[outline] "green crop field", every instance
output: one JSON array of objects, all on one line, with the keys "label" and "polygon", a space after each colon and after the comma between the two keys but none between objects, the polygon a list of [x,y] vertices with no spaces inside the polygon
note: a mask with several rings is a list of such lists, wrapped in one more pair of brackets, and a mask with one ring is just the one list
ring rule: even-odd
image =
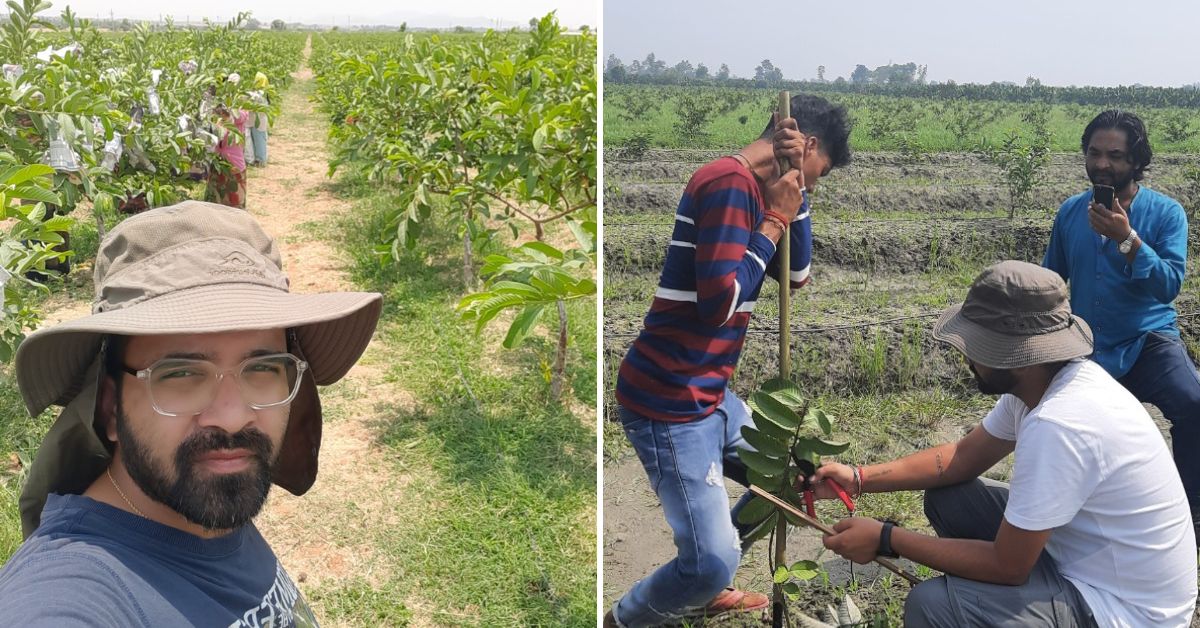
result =
[{"label": "green crop field", "polygon": [[[1006,258],[1041,263],[1055,210],[1063,200],[1088,188],[1079,143],[1084,126],[1103,106],[829,93],[820,94],[846,105],[854,120],[852,164],[820,180],[812,201],[814,244],[812,282],[791,297],[791,379],[834,419],[838,434],[852,443],[839,459],[860,464],[884,461],[961,436],[984,416],[994,399],[979,394],[958,353],[932,339],[931,326],[946,307],[962,300],[970,283],[983,267]],[[605,598],[608,605],[631,584],[670,557],[670,538],[641,469],[616,420],[612,390],[620,360],[639,331],[658,281],[682,190],[693,170],[756,139],[768,119],[777,92],[767,88],[606,85],[605,128],[604,316],[605,438]],[[866,612],[899,625],[907,585],[870,567],[849,569],[847,561],[823,550],[813,531],[796,531],[789,537],[789,560],[817,559],[828,575],[811,581],[794,608],[812,615],[849,591]],[[1200,202],[1196,109],[1133,107],[1124,106],[1145,115],[1156,154],[1145,184],[1179,199],[1192,216]],[[778,375],[778,306],[776,282],[765,282],[732,386],[743,395]],[[998,144],[1015,131],[1024,150],[1035,140],[1038,126],[1049,139],[1023,195],[1014,196],[1004,170],[980,147]],[[1200,347],[1200,284],[1196,277],[1200,230],[1192,221],[1189,273],[1177,304],[1184,338],[1195,353]],[[918,493],[864,496],[860,514],[900,520],[906,527],[929,531]],[[736,585],[760,591],[770,591],[767,542],[760,541],[743,562]],[[818,509],[826,523],[846,515],[839,502]],[[1009,461],[989,473],[1007,480]],[[759,625],[741,619],[708,625]]]}]

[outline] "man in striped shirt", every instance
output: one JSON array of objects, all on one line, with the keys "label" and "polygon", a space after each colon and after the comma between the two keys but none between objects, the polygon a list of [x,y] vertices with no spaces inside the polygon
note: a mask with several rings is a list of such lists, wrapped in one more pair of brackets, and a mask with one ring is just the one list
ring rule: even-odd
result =
[{"label": "man in striped shirt", "polygon": [[[728,589],[740,561],[742,546],[730,512],[723,477],[726,461],[740,467],[741,426],[753,424],[744,403],[727,386],[744,342],[747,325],[766,274],[777,275],[776,245],[787,234],[791,243],[790,287],[796,289],[808,282],[812,239],[807,197],[820,177],[849,162],[849,123],[845,109],[815,96],[795,95],[791,102],[792,118],[768,124],[761,137],[734,155],[709,163],[693,174],[681,198],[662,275],[643,329],[621,364],[615,389],[623,427],[644,466],[673,532],[679,556],[634,585],[605,617],[606,626],[650,626],[674,621],[681,617],[762,609],[769,603],[764,595]],[[780,174],[776,158],[787,158],[792,169]]]}]

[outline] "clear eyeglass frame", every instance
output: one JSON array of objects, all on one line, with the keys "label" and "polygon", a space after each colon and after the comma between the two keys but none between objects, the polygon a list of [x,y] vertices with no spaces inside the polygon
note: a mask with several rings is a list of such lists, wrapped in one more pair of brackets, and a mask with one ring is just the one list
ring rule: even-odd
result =
[{"label": "clear eyeglass frame", "polygon": [[[233,369],[218,369],[213,363],[206,360],[167,358],[157,361],[144,369],[133,369],[127,366],[122,369],[146,384],[153,409],[160,414],[171,417],[199,415],[210,407],[215,400],[221,383],[226,374],[233,374],[238,383],[238,388],[243,400],[253,409],[258,410],[282,406],[291,403],[298,393],[304,374],[308,369],[308,363],[291,353],[276,353],[256,356],[246,359]],[[193,364],[207,367],[215,381],[211,386],[210,398],[200,409],[189,413],[168,411],[160,406],[155,396],[151,378],[152,372],[165,365],[182,366]],[[280,358],[285,358],[293,362],[296,370],[296,377],[286,398],[276,402],[266,403],[254,403],[247,400],[247,394],[242,378],[245,368],[251,364]]]}]

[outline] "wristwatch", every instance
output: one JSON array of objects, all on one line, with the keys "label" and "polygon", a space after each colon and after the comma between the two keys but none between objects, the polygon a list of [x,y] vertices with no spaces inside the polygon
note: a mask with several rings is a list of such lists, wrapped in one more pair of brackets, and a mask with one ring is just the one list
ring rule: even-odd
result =
[{"label": "wristwatch", "polygon": [[885,520],[881,529],[879,545],[877,551],[877,555],[892,558],[898,558],[901,556],[892,548],[891,541],[891,533],[893,528],[899,524],[890,520]]},{"label": "wristwatch", "polygon": [[1121,254],[1128,254],[1132,249],[1134,241],[1138,236],[1137,232],[1131,228],[1130,232],[1127,238],[1118,245],[1118,249]]}]

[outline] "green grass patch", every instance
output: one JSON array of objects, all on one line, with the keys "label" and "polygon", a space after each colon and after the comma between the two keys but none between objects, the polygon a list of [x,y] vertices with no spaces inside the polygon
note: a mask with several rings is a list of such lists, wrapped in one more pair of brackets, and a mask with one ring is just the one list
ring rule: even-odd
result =
[{"label": "green grass patch", "polygon": [[[461,242],[451,226],[436,219],[424,229],[419,246],[394,260],[376,255],[373,244],[385,228],[384,215],[394,198],[348,173],[333,187],[355,199],[356,209],[340,225],[352,260],[351,277],[361,288],[383,292],[385,307],[378,337],[391,357],[385,378],[414,395],[415,404],[388,409],[373,428],[398,473],[416,478],[402,490],[422,504],[421,512],[396,511],[394,526],[372,532],[393,573],[403,575],[366,597],[365,611],[324,601],[330,619],[371,626],[382,613],[402,613],[406,599],[420,599],[434,622],[447,625],[512,626],[540,625],[593,626],[595,621],[595,427],[590,416],[580,418],[569,406],[595,406],[595,303],[572,303],[569,308],[570,356],[567,363],[572,404],[552,402],[545,370],[553,357],[552,335],[558,319],[547,318],[530,341],[510,351],[499,346],[504,333],[499,322],[479,336],[453,309],[461,295]],[[333,595],[338,599],[369,594],[353,588]]]}]

